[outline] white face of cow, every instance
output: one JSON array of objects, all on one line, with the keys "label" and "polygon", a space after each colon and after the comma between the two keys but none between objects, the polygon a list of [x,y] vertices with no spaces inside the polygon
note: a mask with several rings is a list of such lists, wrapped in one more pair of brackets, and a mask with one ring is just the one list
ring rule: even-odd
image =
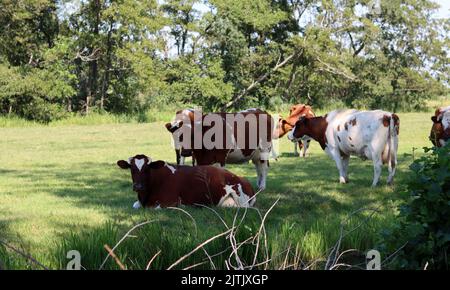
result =
[{"label": "white face of cow", "polygon": [[442,120],[441,118],[442,125],[445,130],[450,128],[450,111],[445,112],[442,116]]}]

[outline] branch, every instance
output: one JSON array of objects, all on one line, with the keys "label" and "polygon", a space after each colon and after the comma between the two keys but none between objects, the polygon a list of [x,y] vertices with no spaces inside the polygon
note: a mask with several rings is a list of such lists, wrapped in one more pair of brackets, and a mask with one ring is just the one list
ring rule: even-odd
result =
[{"label": "branch", "polygon": [[343,71],[339,70],[336,68],[331,66],[331,65],[324,62],[318,57],[316,57],[316,60],[325,67],[321,68],[318,69],[324,71],[337,75],[339,75],[351,81],[357,81],[358,79],[354,76],[348,74]]},{"label": "branch", "polygon": [[91,54],[89,55],[86,54],[88,49],[86,48],[85,47],[82,51],[78,51],[75,57],[74,56],[74,60],[79,59],[80,59],[85,62],[95,61],[99,59],[100,58],[101,50],[100,48],[95,48]]},{"label": "branch", "polygon": [[278,61],[277,65],[272,69],[267,72],[254,81],[245,89],[239,94],[237,95],[221,109],[225,110],[229,108],[234,105],[237,101],[241,99],[245,96],[253,89],[259,84],[268,78],[271,74],[275,72],[285,65],[293,58],[297,55],[296,54],[295,52],[284,59],[281,63]]},{"label": "branch", "polygon": [[15,252],[25,258],[29,261],[41,267],[46,270],[50,270],[48,268],[31,256],[31,255],[24,252],[12,246],[1,240],[0,239],[0,244],[2,244],[7,248]]},{"label": "branch", "polygon": [[194,253],[201,248],[202,248],[207,244],[216,239],[222,236],[226,235],[232,231],[234,229],[230,229],[213,237],[212,237],[205,241],[200,244],[190,252],[180,258],[170,266],[166,269],[168,270],[172,269],[174,267],[190,256]]}]

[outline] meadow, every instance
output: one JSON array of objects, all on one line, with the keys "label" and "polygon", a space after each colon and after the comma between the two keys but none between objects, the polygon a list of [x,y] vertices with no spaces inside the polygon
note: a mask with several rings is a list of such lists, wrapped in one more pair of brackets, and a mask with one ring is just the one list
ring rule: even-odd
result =
[{"label": "meadow", "polygon": [[[133,210],[132,205],[136,197],[131,188],[130,172],[117,168],[116,161],[142,152],[156,160],[175,162],[175,154],[171,146],[171,136],[165,129],[163,120],[168,114],[156,122],[143,123],[109,120],[102,124],[67,122],[49,126],[25,123],[14,126],[3,119],[0,132],[0,239],[30,255],[48,268],[55,269],[65,268],[68,261],[66,254],[69,250],[81,251],[81,263],[85,269],[98,269],[107,255],[104,245],[114,246],[131,227],[146,220],[150,222],[136,230],[114,251],[127,269],[145,269],[150,259],[155,256],[149,269],[165,269],[202,242],[222,232],[234,224],[239,224],[234,236],[238,243],[255,236],[261,225],[261,217],[274,205],[264,222],[267,240],[262,240],[257,260],[270,269],[306,268],[323,269],[331,249],[339,238],[342,228],[344,235],[339,251],[355,249],[341,260],[364,268],[364,252],[378,246],[382,232],[396,223],[397,206],[407,194],[404,184],[410,175],[408,166],[423,153],[422,147],[429,146],[430,112],[417,113],[399,113],[401,122],[397,172],[394,187],[386,186],[387,168],[383,167],[382,184],[376,188],[370,188],[373,175],[372,163],[352,157],[350,163],[350,184],[339,184],[337,170],[333,161],[324,153],[316,142],[312,142],[308,157],[304,159],[293,155],[293,145],[285,137],[280,142],[280,158],[271,161],[266,190],[258,195],[256,206],[260,211],[228,209],[183,207],[179,210],[172,209],[154,210]],[[256,246],[246,242],[238,251],[239,261],[231,251],[230,240],[222,235],[173,268],[180,269],[185,267],[223,269],[235,263],[252,266]],[[4,267],[13,269],[40,268],[12,250],[0,245],[0,261]],[[226,166],[230,171],[246,177],[255,185],[256,175],[253,164]],[[104,266],[108,269],[119,268],[112,258]],[[382,261],[392,253],[382,253]]]}]

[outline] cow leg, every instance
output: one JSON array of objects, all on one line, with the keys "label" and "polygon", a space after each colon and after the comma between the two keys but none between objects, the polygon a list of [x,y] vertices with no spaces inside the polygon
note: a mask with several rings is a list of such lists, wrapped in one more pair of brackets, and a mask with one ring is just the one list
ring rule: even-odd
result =
[{"label": "cow leg", "polygon": [[185,165],[185,157],[184,156],[180,156],[179,166],[180,165]]},{"label": "cow leg", "polygon": [[266,180],[268,169],[268,160],[263,160],[255,159],[257,160],[253,160],[257,173],[258,178],[257,179],[257,186],[259,190],[264,190],[266,186]]},{"label": "cow leg", "polygon": [[326,150],[328,151],[330,156],[332,157],[336,164],[337,168],[339,172],[339,181],[341,184],[345,184],[346,182],[346,180],[341,157],[340,151],[339,153],[338,150]]},{"label": "cow leg", "polygon": [[260,161],[259,159],[256,159],[252,160],[252,161],[255,166],[256,171],[257,175],[257,185],[258,189],[260,187],[261,173],[261,168]]},{"label": "cow leg", "polygon": [[297,141],[293,142],[294,144],[294,156],[299,156],[298,149],[297,150],[298,144],[298,142]]},{"label": "cow leg", "polygon": [[311,140],[309,139],[307,140],[302,140],[303,148],[303,158],[307,157],[306,156],[307,151],[309,147],[309,145]]},{"label": "cow leg", "polygon": [[176,159],[177,165],[181,165],[180,164],[181,153],[179,149],[175,149],[176,155]]},{"label": "cow leg", "polygon": [[342,155],[342,164],[344,173],[344,177],[347,184],[349,182],[348,173],[348,168],[350,156],[348,155]]},{"label": "cow leg", "polygon": [[373,159],[374,173],[374,177],[373,181],[372,186],[373,187],[377,186],[378,183],[380,178],[382,167],[382,160],[380,155],[378,153],[378,156],[374,156],[377,154],[373,154],[372,161]]}]

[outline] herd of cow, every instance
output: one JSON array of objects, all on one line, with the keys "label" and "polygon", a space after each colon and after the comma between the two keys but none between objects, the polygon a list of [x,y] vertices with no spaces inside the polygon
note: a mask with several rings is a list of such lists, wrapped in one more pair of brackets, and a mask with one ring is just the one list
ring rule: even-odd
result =
[{"label": "herd of cow", "polygon": [[[379,110],[369,111],[347,110],[335,110],[323,116],[315,116],[310,106],[300,104],[292,107],[287,118],[279,118],[276,123],[270,114],[260,109],[250,109],[235,113],[214,113],[212,123],[208,118],[212,114],[204,114],[191,108],[177,112],[174,121],[164,125],[174,138],[177,166],[163,161],[153,161],[149,156],[139,155],[116,162],[121,169],[130,169],[133,183],[133,189],[138,195],[138,201],[134,202],[133,208],[148,207],[157,208],[184,205],[212,205],[226,207],[249,207],[254,206],[257,194],[265,189],[270,157],[276,157],[273,148],[273,141],[286,135],[295,145],[294,150],[297,155],[297,146],[304,151],[301,156],[305,157],[310,141],[314,140],[318,142],[323,150],[335,161],[339,174],[340,183],[348,183],[348,163],[351,155],[358,156],[364,160],[369,159],[373,161],[374,173],[372,187],[378,184],[383,164],[387,164],[389,173],[387,183],[392,185],[397,163],[397,155],[400,120],[396,114]],[[432,119],[433,123],[430,136],[431,142],[438,147],[444,146],[450,138],[450,106],[437,109]],[[254,162],[257,174],[257,193],[247,180],[222,168],[227,164],[238,163],[247,163]],[[198,133],[202,142],[208,136],[216,144],[225,146],[212,146],[202,143],[194,145]],[[185,157],[192,157],[192,166],[185,165]],[[256,122],[253,127],[246,124],[250,119]],[[236,126],[235,122],[244,121],[244,127]],[[194,130],[200,125],[199,133]],[[256,136],[255,143],[250,140]],[[181,132],[193,134],[179,134]]]}]

